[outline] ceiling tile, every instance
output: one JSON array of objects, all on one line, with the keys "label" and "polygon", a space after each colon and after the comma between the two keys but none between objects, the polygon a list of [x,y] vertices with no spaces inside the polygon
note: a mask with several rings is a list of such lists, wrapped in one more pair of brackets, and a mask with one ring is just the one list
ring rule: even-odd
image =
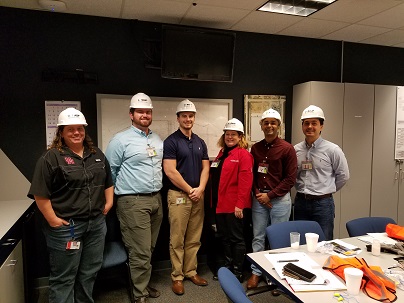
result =
[{"label": "ceiling tile", "polygon": [[180,24],[195,26],[214,28],[225,29],[229,29],[233,25],[239,20],[247,15],[250,12],[247,10],[243,10],[239,9],[218,7],[208,6],[199,4],[196,6],[192,6],[188,11]]},{"label": "ceiling tile", "polygon": [[370,38],[362,41],[360,42],[371,44],[381,45],[392,46],[399,44],[404,43],[404,30],[394,30],[387,32]]},{"label": "ceiling tile", "polygon": [[372,16],[380,12],[391,8],[403,2],[394,0],[393,0],[338,0],[325,8],[311,15],[313,18],[320,19],[338,21],[350,23],[354,23],[364,19]]},{"label": "ceiling tile", "polygon": [[261,6],[268,1],[266,0],[175,0],[178,1],[184,2],[192,4],[193,3],[197,3],[197,5],[207,5],[215,7],[221,7],[234,8],[241,9],[254,10]]},{"label": "ceiling tile", "polygon": [[124,4],[124,8],[122,14],[122,18],[127,19],[136,19],[144,21],[148,21],[166,23],[171,23],[178,24],[181,20],[183,16],[192,5],[188,3],[184,2],[175,1],[157,0],[150,1],[140,0],[125,0]]},{"label": "ceiling tile", "polygon": [[116,18],[120,18],[121,7],[122,5],[122,0],[116,0],[112,1],[108,0],[63,0],[66,4],[68,13],[85,15],[94,16],[109,17]]},{"label": "ceiling tile", "polygon": [[304,17],[288,15],[284,15],[275,13],[262,12],[258,11],[254,11],[248,15],[230,29],[234,30],[262,33],[274,34],[279,32],[292,25],[304,19]]},{"label": "ceiling tile", "polygon": [[323,36],[323,38],[328,39],[334,40],[354,42],[358,42],[383,33],[389,31],[389,29],[374,27],[361,25],[351,25],[328,35]]},{"label": "ceiling tile", "polygon": [[358,22],[358,24],[368,25],[372,26],[383,27],[394,29],[398,29],[399,28],[404,27],[404,4],[402,4],[388,10],[382,12],[376,15]]},{"label": "ceiling tile", "polygon": [[341,22],[321,20],[309,18],[306,18],[277,33],[283,35],[304,37],[313,38],[320,38],[326,35],[336,31],[340,29],[350,25],[351,24]]}]

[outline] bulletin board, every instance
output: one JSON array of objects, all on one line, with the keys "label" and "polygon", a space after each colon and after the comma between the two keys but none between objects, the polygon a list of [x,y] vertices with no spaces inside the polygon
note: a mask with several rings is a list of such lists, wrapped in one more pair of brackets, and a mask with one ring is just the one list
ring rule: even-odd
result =
[{"label": "bulletin board", "polygon": [[[286,96],[282,95],[244,95],[244,111],[245,115],[246,135],[247,139],[250,143],[254,143],[262,140],[264,136],[259,123],[261,119],[263,112],[271,108],[278,111],[281,115],[282,121],[284,121]],[[285,139],[285,125],[286,124],[282,123],[279,132],[279,137]]]},{"label": "bulletin board", "polygon": [[[233,109],[233,99],[215,99],[187,98],[196,105],[197,112],[193,132],[199,136],[206,142],[208,149],[208,153],[210,158],[216,157],[220,149],[216,146],[218,141],[223,132],[223,128],[226,122],[232,117]],[[132,95],[119,95],[97,94],[97,123],[99,148],[105,152],[106,147],[114,135],[130,127],[131,121],[129,115],[129,106]],[[151,96],[153,107],[153,120],[150,129],[158,134],[163,140],[178,129],[178,123],[176,117],[176,109],[178,104],[186,98],[158,97]]]}]

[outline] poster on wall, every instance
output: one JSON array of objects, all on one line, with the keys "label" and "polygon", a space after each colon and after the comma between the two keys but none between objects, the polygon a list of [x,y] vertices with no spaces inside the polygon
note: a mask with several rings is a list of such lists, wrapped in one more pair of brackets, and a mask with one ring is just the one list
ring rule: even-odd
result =
[{"label": "poster on wall", "polygon": [[[245,121],[246,137],[250,144],[252,144],[261,140],[265,137],[264,136],[259,123],[263,112],[271,108],[278,111],[280,114],[282,119],[284,121],[286,96],[284,95],[244,95],[244,105]],[[286,124],[282,123],[279,132],[279,137],[285,139],[285,125]]]},{"label": "poster on wall", "polygon": [[57,126],[57,122],[60,112],[67,108],[72,107],[78,109],[76,110],[81,110],[81,105],[80,101],[45,101],[45,108],[46,130],[46,143],[48,147],[51,144],[54,137]]},{"label": "poster on wall", "polygon": [[396,128],[395,151],[395,158],[396,160],[400,160],[404,159],[404,87],[397,87],[397,91],[396,112]]}]

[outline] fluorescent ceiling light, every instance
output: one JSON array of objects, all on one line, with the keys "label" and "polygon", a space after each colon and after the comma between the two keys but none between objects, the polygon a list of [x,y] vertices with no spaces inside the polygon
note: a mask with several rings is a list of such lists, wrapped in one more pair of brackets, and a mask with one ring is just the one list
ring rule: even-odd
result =
[{"label": "fluorescent ceiling light", "polygon": [[272,12],[277,13],[293,15],[302,16],[308,16],[313,13],[321,9],[338,0],[270,0],[258,9],[258,11]]}]

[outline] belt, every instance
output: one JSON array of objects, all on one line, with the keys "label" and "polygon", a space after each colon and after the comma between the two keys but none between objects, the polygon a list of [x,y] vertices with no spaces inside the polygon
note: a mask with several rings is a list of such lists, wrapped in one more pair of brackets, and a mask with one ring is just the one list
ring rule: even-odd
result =
[{"label": "belt", "polygon": [[161,192],[159,191],[155,191],[157,192],[145,193],[140,193],[128,194],[116,195],[117,197],[130,196],[153,196]]},{"label": "belt", "polygon": [[296,196],[303,198],[307,200],[318,200],[326,198],[332,197],[332,194],[315,195],[300,193],[301,192],[297,192]]}]

